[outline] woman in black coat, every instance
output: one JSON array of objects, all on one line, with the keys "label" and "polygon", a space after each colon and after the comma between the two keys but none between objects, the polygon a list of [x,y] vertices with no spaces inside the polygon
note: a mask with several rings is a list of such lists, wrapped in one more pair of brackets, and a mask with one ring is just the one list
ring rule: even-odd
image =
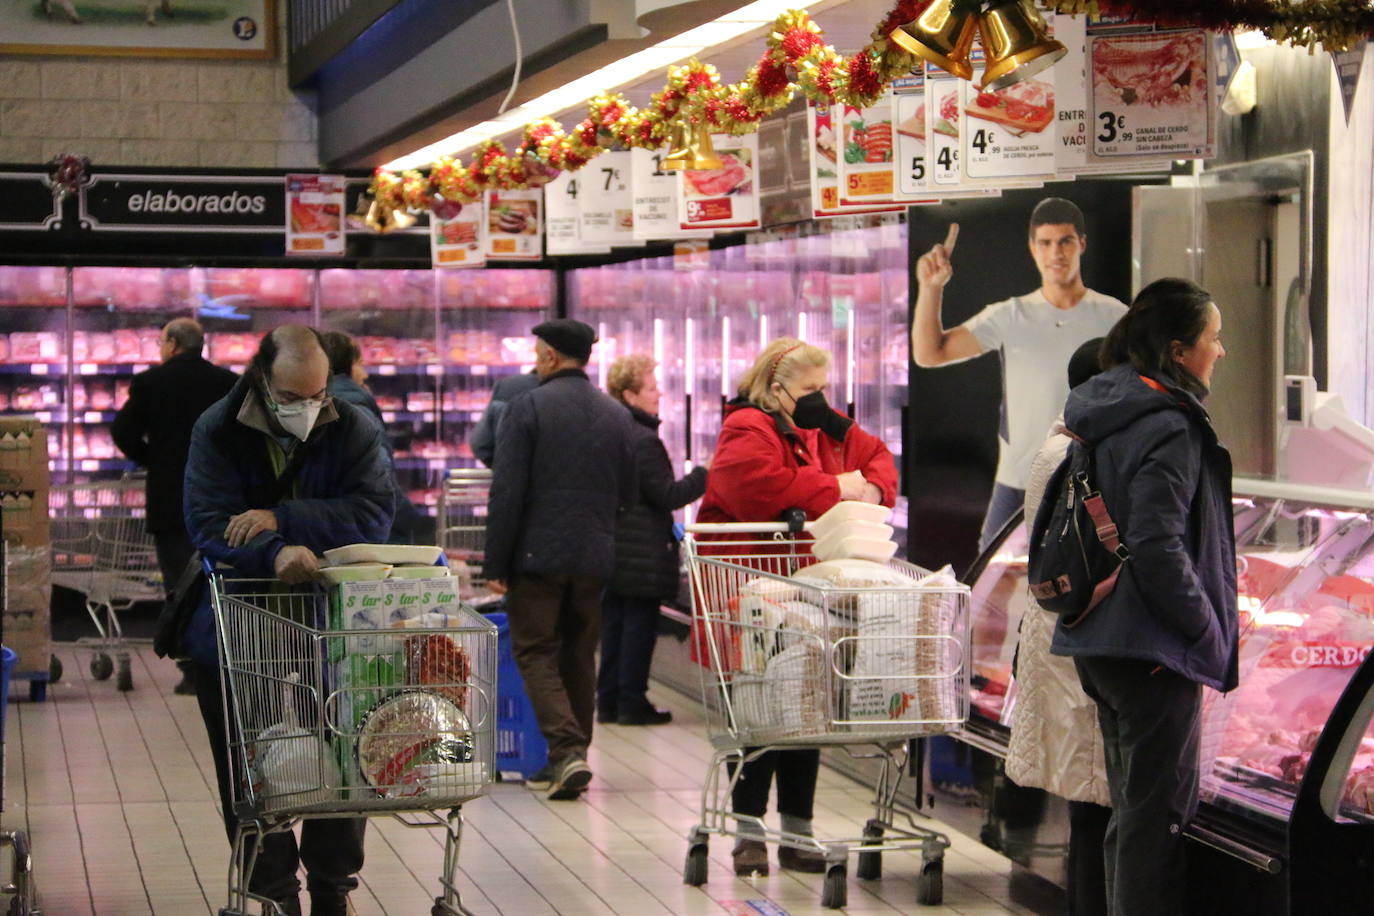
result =
[{"label": "woman in black coat", "polygon": [[628,409],[634,420],[633,446],[638,478],[638,501],[621,509],[617,522],[615,568],[603,601],[601,657],[597,686],[598,721],[626,725],[653,725],[671,722],[671,712],[655,708],[647,698],[647,683],[657,632],[660,602],[678,594],[680,573],[679,548],[673,529],[672,512],[700,498],[705,491],[707,470],[699,466],[681,480],[675,480],[669,456],[658,434],[660,392],[654,372],[656,363],[647,356],[635,354],[618,359],[608,373],[608,392]]},{"label": "woman in black coat", "polygon": [[1236,686],[1238,630],[1235,553],[1231,509],[1231,462],[1203,407],[1216,361],[1226,354],[1220,338],[1221,316],[1209,293],[1187,280],[1163,279],[1144,287],[1104,343],[1101,356],[1104,372],[1070,392],[1064,415],[1065,428],[1093,449],[1096,483],[1130,553],[1112,593],[1070,628],[1059,620],[1051,652],[1073,657],[1084,690],[1097,704],[1113,811],[1104,847],[1111,912],[1116,916],[1187,912],[1184,828],[1197,807],[1202,686],[1226,692]]}]

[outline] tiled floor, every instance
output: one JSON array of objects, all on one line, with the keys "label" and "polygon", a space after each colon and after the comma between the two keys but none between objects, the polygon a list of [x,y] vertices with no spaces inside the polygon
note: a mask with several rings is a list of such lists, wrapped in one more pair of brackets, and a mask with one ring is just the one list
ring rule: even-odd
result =
[{"label": "tiled floor", "polygon": [[[29,831],[40,902],[45,916],[215,913],[224,903],[228,850],[214,801],[213,772],[194,698],[173,695],[176,669],[144,647],[134,654],[135,691],[119,694],[112,681],[96,682],[88,674],[89,653],[69,645],[58,648],[67,673],[43,704],[15,701],[9,707],[4,827]],[[656,728],[604,727],[598,731],[589,759],[597,778],[579,802],[548,802],[519,785],[499,785],[468,807],[458,880],[467,906],[478,914],[820,914],[821,877],[784,872],[747,882],[731,876],[728,839],[712,842],[708,883],[699,889],[681,883],[686,834],[695,821],[709,747],[689,701],[675,694],[657,698],[676,711],[674,725]],[[946,858],[944,907],[915,907],[916,854],[887,854],[881,881],[849,880],[849,913],[1031,914],[1010,900],[1007,861],[967,838],[951,833],[954,844]],[[442,835],[408,828],[391,819],[375,819],[369,826],[363,886],[353,897],[360,916],[428,914],[442,861]],[[868,791],[845,778],[824,770],[818,795],[817,832],[852,833],[863,817]]]}]

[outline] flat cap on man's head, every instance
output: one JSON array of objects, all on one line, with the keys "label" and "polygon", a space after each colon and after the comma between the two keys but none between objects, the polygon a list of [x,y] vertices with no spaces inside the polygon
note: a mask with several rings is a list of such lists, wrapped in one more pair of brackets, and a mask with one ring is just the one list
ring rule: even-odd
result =
[{"label": "flat cap on man's head", "polygon": [[565,356],[585,362],[590,358],[592,346],[597,340],[596,333],[592,327],[574,319],[563,318],[544,322],[533,328],[532,333],[554,349]]}]

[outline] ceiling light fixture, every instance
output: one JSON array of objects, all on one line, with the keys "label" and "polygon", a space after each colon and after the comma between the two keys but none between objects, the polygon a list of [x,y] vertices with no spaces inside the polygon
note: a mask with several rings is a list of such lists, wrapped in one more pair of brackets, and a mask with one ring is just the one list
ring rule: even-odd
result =
[{"label": "ceiling light fixture", "polygon": [[425,167],[443,155],[459,156],[484,141],[518,131],[531,121],[564,112],[602,92],[625,86],[716,46],[739,38],[769,25],[783,12],[822,5],[826,0],[757,0],[736,10],[606,65],[586,75],[528,101],[496,117],[472,126],[386,163],[383,168],[392,171]]}]

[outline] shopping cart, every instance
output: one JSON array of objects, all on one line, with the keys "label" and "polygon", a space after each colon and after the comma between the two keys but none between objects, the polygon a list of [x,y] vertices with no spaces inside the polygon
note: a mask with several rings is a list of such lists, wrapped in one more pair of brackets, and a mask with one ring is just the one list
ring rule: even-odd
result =
[{"label": "shopping cart", "polygon": [[[827,866],[821,903],[837,909],[847,904],[847,857],[855,852],[859,878],[880,878],[883,851],[920,850],[923,862],[917,884],[917,903],[936,906],[943,899],[943,856],[950,840],[894,805],[911,739],[960,730],[968,716],[969,588],[944,575],[933,575],[901,560],[870,566],[878,584],[791,577],[813,563],[808,540],[780,524],[689,525],[685,544],[693,597],[694,646],[702,665],[702,690],[713,754],[702,793],[701,822],[691,831],[683,881],[697,887],[706,881],[709,835],[746,836],[824,854]],[[881,762],[872,813],[859,836],[818,839],[767,828],[761,819],[732,812],[729,802],[741,765],[772,749],[833,747]]]},{"label": "shopping cart", "polygon": [[326,592],[315,586],[290,588],[274,580],[233,579],[211,574],[211,592],[220,644],[221,674],[237,830],[228,879],[229,904],[219,916],[246,916],[249,901],[261,905],[265,914],[281,910],[247,888],[263,837],[290,829],[302,818],[389,815],[410,827],[446,830],[441,896],[436,897],[431,916],[469,916],[455,882],[464,803],[482,795],[494,775],[496,627],[466,606],[449,607],[444,627],[408,625],[433,621],[427,614],[384,629],[343,629],[342,611],[332,611]]},{"label": "shopping cart", "polygon": [[454,468],[448,470],[445,476],[438,505],[437,527],[440,545],[444,548],[455,574],[462,577],[465,595],[479,595],[484,591],[480,573],[484,555],[486,514],[492,476],[490,470],[483,468]]},{"label": "shopping cart", "polygon": [[80,642],[96,647],[89,666],[93,678],[104,680],[117,670],[116,683],[119,690],[133,689],[129,655],[118,616],[138,602],[164,600],[164,591],[154,540],[147,531],[143,502],[145,483],[142,474],[126,474],[121,480],[54,486],[54,501],[60,503],[52,517],[53,533],[54,583],[80,592],[98,635]]}]

